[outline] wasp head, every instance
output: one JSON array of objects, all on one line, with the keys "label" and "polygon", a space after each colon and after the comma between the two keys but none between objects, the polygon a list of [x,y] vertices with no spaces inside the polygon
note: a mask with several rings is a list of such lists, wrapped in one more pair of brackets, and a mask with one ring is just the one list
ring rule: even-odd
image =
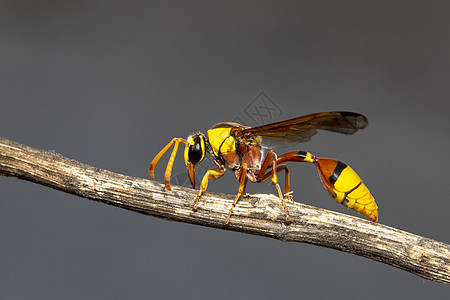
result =
[{"label": "wasp head", "polygon": [[202,161],[204,159],[206,151],[206,139],[203,133],[197,133],[190,135],[187,139],[188,144],[185,149],[184,156],[186,165],[188,170],[188,174],[193,188],[195,188],[195,165]]}]

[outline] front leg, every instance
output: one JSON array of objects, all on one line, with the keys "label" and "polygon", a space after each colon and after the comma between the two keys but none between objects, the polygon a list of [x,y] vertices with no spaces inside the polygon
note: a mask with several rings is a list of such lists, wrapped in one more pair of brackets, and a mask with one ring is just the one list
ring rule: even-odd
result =
[{"label": "front leg", "polygon": [[197,196],[194,201],[193,210],[194,212],[197,211],[198,202],[203,192],[206,191],[207,186],[210,179],[217,179],[223,176],[225,172],[226,168],[222,165],[221,165],[219,170],[208,170],[205,174],[201,182],[200,189]]}]

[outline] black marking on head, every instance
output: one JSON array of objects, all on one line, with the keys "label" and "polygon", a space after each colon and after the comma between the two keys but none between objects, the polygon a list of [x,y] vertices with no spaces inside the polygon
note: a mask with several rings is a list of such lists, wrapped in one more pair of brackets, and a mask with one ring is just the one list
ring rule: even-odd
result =
[{"label": "black marking on head", "polygon": [[196,164],[200,161],[202,160],[204,151],[204,150],[201,148],[205,146],[201,144],[205,142],[203,142],[201,137],[197,135],[193,138],[194,144],[192,144],[189,146],[188,157],[190,162],[195,165]]}]

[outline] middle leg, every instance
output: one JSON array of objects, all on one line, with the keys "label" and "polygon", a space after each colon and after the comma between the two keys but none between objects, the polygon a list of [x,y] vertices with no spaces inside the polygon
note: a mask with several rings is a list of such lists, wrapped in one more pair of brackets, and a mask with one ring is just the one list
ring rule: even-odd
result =
[{"label": "middle leg", "polygon": [[247,175],[247,163],[243,163],[239,180],[240,184],[239,185],[238,194],[237,194],[231,207],[224,223],[225,226],[228,226],[230,220],[231,214],[239,199],[241,195],[245,193],[246,184],[248,180]]}]

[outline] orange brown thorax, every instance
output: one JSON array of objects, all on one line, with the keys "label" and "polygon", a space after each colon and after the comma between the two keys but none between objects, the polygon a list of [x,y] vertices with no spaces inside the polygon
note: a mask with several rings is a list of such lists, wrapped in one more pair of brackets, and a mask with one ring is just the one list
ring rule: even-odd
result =
[{"label": "orange brown thorax", "polygon": [[230,123],[220,123],[208,130],[208,143],[211,149],[210,153],[218,163],[222,163],[228,169],[235,172],[237,180],[239,180],[241,174],[243,162],[247,164],[247,176],[252,182],[256,182],[256,176],[260,170],[263,151],[257,138],[246,139],[236,136],[236,132],[245,128],[244,126],[234,123]]}]

